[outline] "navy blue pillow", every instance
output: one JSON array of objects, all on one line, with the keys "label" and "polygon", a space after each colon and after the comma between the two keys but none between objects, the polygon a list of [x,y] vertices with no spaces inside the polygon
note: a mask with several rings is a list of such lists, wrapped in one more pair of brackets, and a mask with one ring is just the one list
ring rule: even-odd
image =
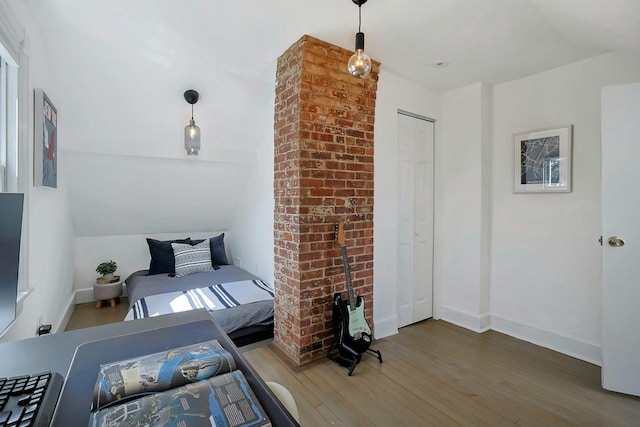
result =
[{"label": "navy blue pillow", "polygon": [[[224,232],[215,237],[209,238],[212,262],[213,267],[220,265],[228,265],[228,260],[226,254],[224,243]],[[198,244],[204,241],[206,239],[201,239],[199,240],[191,240],[191,244],[194,245]]]},{"label": "navy blue pillow", "polygon": [[189,238],[165,241],[161,241],[148,238],[146,239],[151,257],[148,275],[165,274],[175,274],[175,261],[173,249],[170,243],[179,243],[188,244],[192,242]]}]

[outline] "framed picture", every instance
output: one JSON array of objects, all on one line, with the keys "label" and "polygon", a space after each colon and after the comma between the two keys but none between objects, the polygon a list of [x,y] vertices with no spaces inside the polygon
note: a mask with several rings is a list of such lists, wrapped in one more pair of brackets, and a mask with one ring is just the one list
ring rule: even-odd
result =
[{"label": "framed picture", "polygon": [[34,185],[57,188],[57,110],[51,101],[47,96],[42,89],[34,89]]},{"label": "framed picture", "polygon": [[571,192],[572,148],[572,125],[514,134],[514,193],[542,192]]}]

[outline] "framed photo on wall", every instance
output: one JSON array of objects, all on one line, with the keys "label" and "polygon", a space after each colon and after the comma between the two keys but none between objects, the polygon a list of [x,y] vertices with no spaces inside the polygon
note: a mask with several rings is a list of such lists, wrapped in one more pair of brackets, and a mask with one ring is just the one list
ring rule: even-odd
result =
[{"label": "framed photo on wall", "polygon": [[57,159],[57,110],[51,101],[42,89],[35,88],[34,93],[34,185],[57,188],[57,168],[58,164]]},{"label": "framed photo on wall", "polygon": [[572,162],[572,125],[514,134],[514,193],[543,192],[571,192]]}]

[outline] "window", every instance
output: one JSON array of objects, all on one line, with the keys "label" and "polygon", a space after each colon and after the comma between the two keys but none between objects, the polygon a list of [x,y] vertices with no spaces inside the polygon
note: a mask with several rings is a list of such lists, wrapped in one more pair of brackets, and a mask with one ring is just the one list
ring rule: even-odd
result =
[{"label": "window", "polygon": [[6,122],[6,77],[7,65],[4,59],[0,55],[0,129],[3,132],[0,132],[0,192],[7,192],[6,177],[7,152],[6,129],[7,129]]},{"label": "window", "polygon": [[17,123],[18,114],[17,85],[17,68],[14,61],[7,61],[5,56],[0,56],[0,128],[2,131],[0,133],[0,191],[7,192],[18,192],[18,173],[19,171]]},{"label": "window", "polygon": [[29,189],[28,110],[29,101],[28,80],[28,57],[27,40],[24,29],[6,2],[0,2],[0,192],[18,192],[25,193],[19,277],[19,300],[28,293],[28,284],[29,199],[28,194]]}]

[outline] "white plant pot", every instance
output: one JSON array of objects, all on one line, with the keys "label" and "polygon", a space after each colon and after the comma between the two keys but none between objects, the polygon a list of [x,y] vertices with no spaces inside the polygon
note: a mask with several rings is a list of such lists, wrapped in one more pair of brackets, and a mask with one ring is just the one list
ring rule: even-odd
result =
[{"label": "white plant pot", "polygon": [[119,282],[104,284],[94,284],[94,298],[99,301],[102,300],[110,300],[119,297],[122,293],[122,281],[117,281]]}]

